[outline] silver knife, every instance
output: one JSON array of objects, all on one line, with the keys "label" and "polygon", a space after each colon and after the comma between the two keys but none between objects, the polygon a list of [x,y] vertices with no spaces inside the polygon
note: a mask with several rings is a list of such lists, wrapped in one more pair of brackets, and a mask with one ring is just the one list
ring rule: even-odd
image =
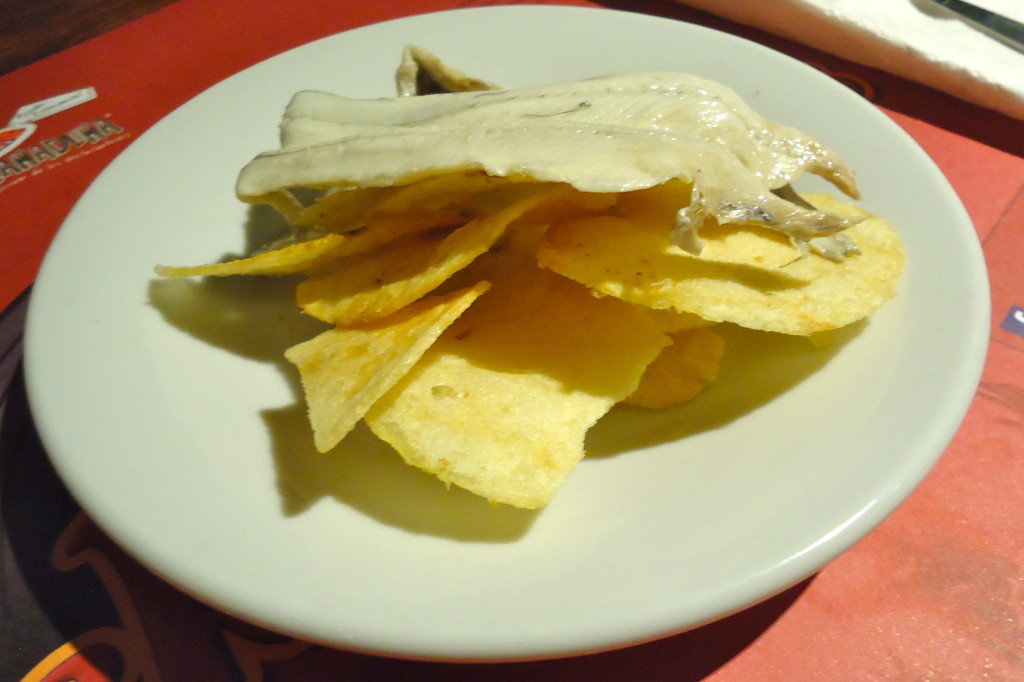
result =
[{"label": "silver knife", "polygon": [[932,0],[937,4],[942,6],[958,15],[977,28],[994,38],[1019,50],[1024,51],[1024,24],[986,9],[977,6],[963,0]]}]

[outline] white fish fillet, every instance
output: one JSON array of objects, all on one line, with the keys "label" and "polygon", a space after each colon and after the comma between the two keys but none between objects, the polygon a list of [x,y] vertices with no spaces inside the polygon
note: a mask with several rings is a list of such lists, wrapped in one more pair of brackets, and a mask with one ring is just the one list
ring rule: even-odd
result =
[{"label": "white fish fillet", "polygon": [[512,89],[361,100],[309,90],[295,94],[282,120],[282,148],[261,154],[243,169],[236,184],[239,197],[256,203],[295,187],[378,187],[408,182],[433,174],[478,169],[497,176],[566,183],[586,192],[620,192],[645,188],[676,178],[694,183],[694,203],[679,213],[677,240],[691,250],[699,250],[696,229],[708,213],[723,223],[754,223],[776,229],[801,242],[840,231],[852,224],[846,218],[797,205],[772,193],[807,172],[821,176],[852,197],[859,196],[853,174],[831,150],[793,128],[764,119],[728,87],[688,74],[616,74],[568,83]]}]

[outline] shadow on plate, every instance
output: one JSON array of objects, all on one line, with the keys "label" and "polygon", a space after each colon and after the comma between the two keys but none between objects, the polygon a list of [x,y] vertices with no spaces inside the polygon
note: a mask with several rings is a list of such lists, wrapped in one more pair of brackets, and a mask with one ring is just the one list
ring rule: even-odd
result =
[{"label": "shadow on plate", "polygon": [[654,410],[622,405],[615,409],[590,430],[587,441],[588,458],[610,456],[688,437],[725,426],[775,399],[824,367],[850,341],[862,332],[867,322],[861,322],[833,332],[829,345],[815,347],[806,338],[754,331],[725,324],[716,327],[725,338],[725,354],[718,380],[696,398],[675,408]]},{"label": "shadow on plate", "polygon": [[262,415],[270,435],[283,513],[297,516],[325,497],[333,498],[377,520],[414,533],[435,535],[457,540],[483,542],[511,542],[525,534],[536,517],[536,512],[493,506],[481,498],[457,488],[448,488],[437,479],[405,464],[394,450],[371,434],[362,424],[328,455],[315,452],[297,373],[284,358],[285,349],[320,333],[327,326],[300,313],[294,304],[294,278],[231,277],[219,278],[154,280],[149,287],[149,301],[168,323],[204,343],[255,361],[274,364],[290,384],[296,403],[287,407],[268,409]]},{"label": "shadow on plate", "polygon": [[285,513],[292,515],[301,513],[322,498],[331,497],[382,522],[414,533],[433,535],[460,541],[483,542],[514,542],[528,531],[539,512],[492,505],[482,498],[456,487],[448,487],[435,477],[406,464],[392,448],[375,437],[362,422],[329,454],[315,452],[303,404],[296,405],[264,412],[263,417],[273,438],[279,488]]}]

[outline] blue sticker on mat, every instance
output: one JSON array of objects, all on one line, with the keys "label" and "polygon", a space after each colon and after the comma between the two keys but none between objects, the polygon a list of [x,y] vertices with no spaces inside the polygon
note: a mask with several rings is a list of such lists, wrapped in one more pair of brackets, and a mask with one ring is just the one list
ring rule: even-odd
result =
[{"label": "blue sticker on mat", "polygon": [[1015,334],[1024,338],[1024,308],[1017,306],[1012,306],[1008,312],[1001,325],[1001,329]]}]

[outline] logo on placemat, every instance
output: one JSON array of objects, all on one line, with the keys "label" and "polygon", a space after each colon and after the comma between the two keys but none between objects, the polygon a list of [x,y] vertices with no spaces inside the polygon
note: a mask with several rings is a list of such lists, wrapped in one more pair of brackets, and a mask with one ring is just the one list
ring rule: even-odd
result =
[{"label": "logo on placemat", "polygon": [[97,98],[97,91],[91,87],[87,87],[21,106],[12,118],[9,125],[15,125],[27,123],[33,123],[51,115],[64,111]]},{"label": "logo on placemat", "polygon": [[19,125],[13,125],[0,130],[0,158],[19,146],[33,134],[37,130],[37,126],[33,123],[26,123]]},{"label": "logo on placemat", "polygon": [[0,129],[0,192],[30,176],[37,174],[130,137],[122,128],[111,122],[109,115],[82,122],[68,129],[43,132],[39,141],[32,139],[40,129],[38,121],[97,99],[97,92],[93,87],[87,87],[23,105],[15,113],[5,128]]}]

